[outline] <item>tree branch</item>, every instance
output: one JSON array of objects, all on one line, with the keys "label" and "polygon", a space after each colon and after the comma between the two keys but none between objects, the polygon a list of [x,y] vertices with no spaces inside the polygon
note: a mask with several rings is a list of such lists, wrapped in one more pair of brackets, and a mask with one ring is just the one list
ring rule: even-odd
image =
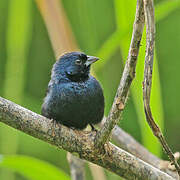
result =
[{"label": "tree branch", "polygon": [[165,172],[176,179],[178,178],[178,174],[174,171],[170,170],[168,167],[170,163],[170,162],[159,159],[158,157],[154,155],[150,152],[133,138],[132,136],[127,133],[118,126],[115,126],[115,127],[112,132],[112,138],[116,143],[118,146],[119,147],[130,153],[151,165]]},{"label": "tree branch", "polygon": [[154,120],[152,114],[150,106],[150,102],[151,88],[152,81],[153,63],[154,49],[155,33],[155,29],[154,10],[154,5],[153,0],[144,0],[145,22],[146,20],[146,51],[145,62],[144,77],[143,90],[144,110],[145,108],[146,119],[154,134],[158,139],[163,147],[169,158],[175,166],[176,169],[180,177],[180,167],[175,158],[163,135],[160,129]]},{"label": "tree branch", "polygon": [[143,0],[137,0],[136,15],[134,23],[132,38],[129,51],[128,57],[126,63],[120,83],[110,112],[103,127],[102,127],[100,131],[98,131],[95,139],[97,148],[98,147],[102,147],[102,146],[108,139],[110,135],[112,130],[118,122],[120,118],[125,105],[129,90],[131,84],[133,79],[134,79],[135,75],[136,64],[139,50],[140,43],[143,31],[144,25],[144,15],[143,4]]},{"label": "tree branch", "polygon": [[[116,125],[114,129],[112,131],[112,138],[114,142],[115,142],[117,146],[130,153],[142,160],[163,171],[176,179],[178,178],[178,174],[173,170],[169,168],[170,163],[171,162],[162,160],[150,152],[143,146],[138,142],[130,135],[122,129],[117,125]],[[105,124],[106,117],[104,117],[102,121],[99,125],[101,127],[103,127],[104,122]]]},{"label": "tree branch", "polygon": [[103,168],[102,167],[90,162],[88,164],[89,168],[91,171],[92,179],[95,180],[106,180],[107,178]]},{"label": "tree branch", "polygon": [[0,97],[0,121],[25,133],[49,143],[59,148],[62,148],[67,151],[78,154],[80,158],[85,159],[89,161],[99,165],[127,179],[133,180],[136,179],[144,179],[148,180],[163,179],[173,180],[174,179],[170,176],[148,164],[130,154],[110,143],[108,145],[104,145],[104,148],[96,149],[94,141],[96,132],[79,131],[70,129],[62,125],[58,124],[54,125],[53,121],[35,113],[5,99]]},{"label": "tree branch", "polygon": [[72,180],[85,180],[85,174],[84,165],[84,161],[75,156],[70,153],[67,153],[67,159],[69,163],[70,167],[71,177]]}]

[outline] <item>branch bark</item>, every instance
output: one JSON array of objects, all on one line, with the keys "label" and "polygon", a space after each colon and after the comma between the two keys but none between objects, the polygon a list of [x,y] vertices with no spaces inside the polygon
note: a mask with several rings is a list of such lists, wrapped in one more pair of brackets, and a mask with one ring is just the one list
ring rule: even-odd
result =
[{"label": "branch bark", "polygon": [[88,164],[91,171],[92,179],[95,180],[106,180],[106,178],[107,180],[106,175],[104,171],[104,168],[101,167],[95,164],[89,162]]},{"label": "branch bark", "polygon": [[84,165],[84,161],[75,156],[70,153],[67,153],[67,159],[69,163],[70,167],[71,177],[72,180],[85,180],[85,174]]},{"label": "branch bark", "polygon": [[[112,132],[112,138],[116,145],[126,151],[130,153],[147,163],[163,171],[171,176],[176,179],[178,178],[178,174],[174,170],[169,168],[170,162],[168,161],[163,160],[159,158],[150,152],[143,146],[138,142],[130,135],[122,129],[117,125],[116,125]],[[104,117],[102,121],[99,125],[101,127],[103,127],[104,122],[105,124],[106,117]]]},{"label": "branch bark", "polygon": [[139,51],[139,48],[142,35],[144,26],[144,15],[143,0],[137,0],[136,14],[134,24],[132,38],[129,50],[128,58],[127,59],[123,73],[114,101],[110,112],[108,117],[107,117],[106,121],[100,131],[98,131],[95,139],[96,143],[96,147],[102,147],[103,144],[107,141],[110,136],[112,130],[118,122],[121,117],[122,112],[125,106],[125,105],[132,80],[134,79],[135,75],[136,64]]},{"label": "branch bark", "polygon": [[22,107],[16,104],[5,99],[0,97],[0,121],[25,133],[49,143],[59,148],[63,148],[63,149],[72,153],[78,154],[80,158],[85,159],[89,161],[99,165],[125,178],[130,180],[137,179],[156,180],[163,179],[173,180],[172,177],[148,164],[130,154],[110,143],[104,145],[104,148],[96,149],[94,141],[96,133],[95,132],[79,131],[70,129],[64,126],[59,124],[54,124],[51,120],[44,117]]},{"label": "branch bark", "polygon": [[129,152],[135,156],[157,168],[163,171],[176,179],[178,179],[178,173],[169,169],[170,162],[159,159],[158,157],[154,155],[150,152],[133,138],[132,136],[127,133],[118,126],[115,126],[115,127],[112,132],[112,138],[118,146],[119,147],[128,152]]},{"label": "branch bark", "polygon": [[144,106],[146,117],[146,119],[154,134],[158,139],[163,147],[170,160],[171,160],[172,164],[174,164],[177,171],[180,177],[180,167],[175,158],[163,135],[160,129],[154,120],[152,114],[150,106],[151,85],[152,83],[153,63],[154,49],[155,33],[155,29],[154,10],[154,5],[153,0],[144,0],[145,21],[146,23],[146,47],[145,66],[144,73],[143,92],[143,96]]}]

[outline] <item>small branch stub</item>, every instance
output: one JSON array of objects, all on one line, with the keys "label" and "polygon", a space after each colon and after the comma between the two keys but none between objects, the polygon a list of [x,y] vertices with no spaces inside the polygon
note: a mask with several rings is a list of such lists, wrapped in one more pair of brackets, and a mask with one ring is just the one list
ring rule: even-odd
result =
[{"label": "small branch stub", "polygon": [[122,111],[124,109],[125,105],[124,104],[120,99],[121,98],[117,98],[116,103],[116,107],[117,105],[118,110]]}]

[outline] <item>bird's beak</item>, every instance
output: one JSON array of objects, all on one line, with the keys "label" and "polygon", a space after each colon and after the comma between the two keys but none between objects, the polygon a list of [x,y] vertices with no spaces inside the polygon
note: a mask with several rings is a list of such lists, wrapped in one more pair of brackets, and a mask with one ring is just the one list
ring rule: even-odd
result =
[{"label": "bird's beak", "polygon": [[87,61],[85,63],[86,67],[90,66],[90,65],[100,59],[97,57],[91,56],[87,56]]}]

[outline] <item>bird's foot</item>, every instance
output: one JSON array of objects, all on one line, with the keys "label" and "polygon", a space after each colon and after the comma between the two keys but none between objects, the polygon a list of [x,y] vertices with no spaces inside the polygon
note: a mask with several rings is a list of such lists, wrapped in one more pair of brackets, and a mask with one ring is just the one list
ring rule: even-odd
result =
[{"label": "bird's foot", "polygon": [[98,130],[91,124],[90,123],[91,129],[91,131],[93,131],[97,132]]},{"label": "bird's foot", "polygon": [[78,130],[74,127],[68,127],[73,130]]}]

